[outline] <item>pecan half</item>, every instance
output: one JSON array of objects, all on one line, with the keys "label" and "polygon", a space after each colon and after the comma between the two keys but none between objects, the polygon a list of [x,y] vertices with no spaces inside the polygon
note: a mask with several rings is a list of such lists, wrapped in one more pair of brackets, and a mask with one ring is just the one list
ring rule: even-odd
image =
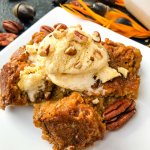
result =
[{"label": "pecan half", "polygon": [[44,25],[40,27],[40,32],[43,32],[47,34],[51,33],[55,30],[51,27],[46,25]]},{"label": "pecan half", "polygon": [[47,34],[44,32],[37,32],[32,35],[32,40],[30,41],[31,45],[33,43],[38,43],[42,41],[46,36]]},{"label": "pecan half", "polygon": [[65,54],[70,55],[71,56],[76,55],[77,51],[73,46],[71,47],[70,47],[65,50]]},{"label": "pecan half", "polygon": [[74,31],[75,38],[73,39],[76,41],[80,43],[84,43],[88,42],[88,37],[87,36],[83,34],[78,31]]},{"label": "pecan half", "polygon": [[6,46],[10,44],[13,40],[17,38],[17,35],[12,33],[0,33],[0,46]]},{"label": "pecan half", "polygon": [[4,20],[2,24],[3,24],[3,28],[7,31],[11,33],[16,33],[16,34],[20,32],[22,29],[23,31],[24,26],[23,28],[23,25],[17,22],[10,20]]},{"label": "pecan half", "polygon": [[55,30],[57,27],[57,30],[62,30],[60,29],[65,30],[68,28],[65,24],[59,23],[58,23],[54,25]]},{"label": "pecan half", "polygon": [[108,130],[115,130],[121,127],[122,126],[135,114],[136,110],[135,105],[135,101],[127,99],[123,99],[123,100],[116,101],[116,102],[106,108],[103,114],[103,119],[106,124],[107,131]]}]

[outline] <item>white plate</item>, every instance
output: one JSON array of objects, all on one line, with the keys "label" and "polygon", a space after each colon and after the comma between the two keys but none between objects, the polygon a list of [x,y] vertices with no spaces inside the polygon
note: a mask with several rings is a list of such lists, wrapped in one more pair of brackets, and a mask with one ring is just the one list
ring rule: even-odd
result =
[{"label": "white plate", "polygon": [[[32,34],[36,31],[38,31],[40,26],[45,24],[50,25],[60,22],[70,25],[81,24],[86,31],[90,33],[96,30],[100,32],[103,39],[107,37],[114,41],[121,42],[127,45],[131,45],[136,47],[140,49],[142,53],[143,57],[140,73],[141,77],[140,91],[137,106],[137,112],[134,118],[129,121],[124,127],[119,130],[112,132],[108,133],[105,137],[103,141],[99,141],[89,148],[89,150],[150,150],[150,93],[149,89],[150,85],[150,49],[142,45],[131,40],[116,33],[94,23],[82,20],[68,13],[60,8],[55,8],[36,23],[29,29],[25,32],[12,43],[3,50],[0,54],[0,68],[8,61],[11,54],[20,46],[21,46],[30,40]],[[32,122],[32,117],[33,113],[32,111],[32,107],[19,107],[15,108],[9,107],[4,111],[0,110],[0,150],[50,150],[52,146],[48,144],[48,142],[41,139],[41,129],[35,128]]]}]

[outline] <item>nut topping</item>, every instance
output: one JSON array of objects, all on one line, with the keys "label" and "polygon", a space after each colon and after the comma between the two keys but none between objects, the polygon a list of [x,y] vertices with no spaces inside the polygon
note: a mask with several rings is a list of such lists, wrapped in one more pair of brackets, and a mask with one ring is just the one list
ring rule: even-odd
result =
[{"label": "nut topping", "polygon": [[103,58],[103,57],[100,51],[99,50],[95,50],[94,55],[96,57],[100,59]]},{"label": "nut topping", "polygon": [[51,27],[46,25],[44,25],[40,27],[40,32],[43,32],[47,34],[51,33],[55,30]]},{"label": "nut topping", "polygon": [[57,24],[55,24],[54,27],[56,29],[53,33],[53,36],[57,39],[59,39],[65,36],[67,32],[66,28],[67,29],[68,28],[65,24],[59,23]]},{"label": "nut topping", "polygon": [[77,62],[74,67],[77,69],[80,69],[82,66],[83,65],[79,62]]},{"label": "nut topping", "polygon": [[100,33],[96,31],[94,31],[93,36],[93,41],[100,43],[101,41]]},{"label": "nut topping", "polygon": [[68,28],[65,24],[59,23],[58,23],[54,25],[54,28],[58,30],[62,30],[60,29],[65,30]]},{"label": "nut topping", "polygon": [[103,114],[103,118],[105,123],[106,123],[106,126],[107,130],[115,130],[119,128],[125,124],[135,113],[136,108],[135,107],[135,101],[127,99],[122,99],[124,100],[120,100],[111,105],[106,108]]},{"label": "nut topping", "polygon": [[94,61],[94,57],[92,55],[90,58],[91,61]]},{"label": "nut topping", "polygon": [[69,48],[65,50],[65,54],[66,54],[71,56],[76,55],[77,51],[74,47],[69,47]]},{"label": "nut topping", "polygon": [[53,35],[56,39],[58,39],[62,38],[66,35],[67,31],[66,33],[64,29],[64,32],[60,31],[56,32],[54,30]]},{"label": "nut topping", "polygon": [[23,26],[21,24],[11,20],[7,20],[3,21],[3,28],[7,31],[11,33],[16,33],[16,34],[20,32],[23,28]]},{"label": "nut topping", "polygon": [[37,32],[33,34],[31,42],[35,43],[39,43],[46,37],[46,33],[44,32]]},{"label": "nut topping", "polygon": [[46,49],[41,51],[40,51],[39,55],[42,56],[48,56],[50,49],[50,45],[48,45]]},{"label": "nut topping", "polygon": [[17,38],[17,35],[16,35],[12,33],[0,33],[0,46],[6,46],[10,44],[13,40]]},{"label": "nut topping", "polygon": [[78,31],[74,31],[75,36],[75,40],[80,43],[86,43],[88,41],[88,37],[84,35]]}]

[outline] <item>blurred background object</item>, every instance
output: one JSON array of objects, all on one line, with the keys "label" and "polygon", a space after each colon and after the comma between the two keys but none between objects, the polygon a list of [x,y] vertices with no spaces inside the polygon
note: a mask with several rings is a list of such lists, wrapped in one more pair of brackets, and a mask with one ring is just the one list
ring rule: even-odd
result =
[{"label": "blurred background object", "polygon": [[[6,37],[5,32],[6,32],[2,25],[4,20],[10,20],[14,21],[19,22],[24,26],[24,30],[20,31],[22,32],[16,33],[19,35],[21,34],[37,21],[47,13],[54,8],[52,1],[53,0],[0,0],[0,31],[1,35],[3,32]],[[23,12],[25,17],[26,12],[29,11],[31,12],[29,18],[33,18],[32,19],[28,19],[27,22],[25,22],[16,17],[13,13],[13,11],[12,11],[15,5],[19,4],[20,3],[25,3],[31,6],[35,9],[36,13],[34,17],[34,11],[31,7],[27,6],[23,7],[24,11]],[[5,47],[0,46],[0,50],[1,50]],[[15,12],[16,11],[15,13],[17,13],[16,8]]]},{"label": "blurred background object", "polygon": [[14,15],[23,22],[27,22],[34,19],[34,18],[36,14],[35,8],[29,4],[22,2],[17,4],[13,7],[13,9],[12,10]]},{"label": "blurred background object", "polygon": [[125,6],[129,12],[133,15],[150,30],[150,0],[124,0]]},{"label": "blurred background object", "polygon": [[[129,15],[125,13],[121,10],[117,8],[114,7],[119,5],[116,3],[117,2],[113,0],[109,5],[104,4],[103,2],[107,3],[106,2],[106,0],[92,1],[84,0],[73,0],[68,3],[62,5],[60,4],[61,7],[70,13],[79,17],[83,19],[92,21],[112,30],[129,38],[137,38],[141,39],[148,38],[150,37],[150,30],[147,29],[140,24],[136,19]],[[120,1],[121,4],[122,2],[122,8],[125,8],[123,4],[123,1],[119,0],[116,1]]]},{"label": "blurred background object", "polygon": [[[15,34],[17,34],[16,37],[23,33],[26,30],[43,16],[55,7],[58,6],[59,6],[60,2],[62,4],[70,2],[71,0],[28,0],[0,0],[0,24],[1,22],[0,28],[0,32],[2,35],[7,37],[8,34],[5,34],[7,30],[4,29],[9,27],[11,26],[5,24],[5,28],[4,28],[3,27],[3,21],[8,20],[14,21],[23,25],[24,29],[25,30],[20,30],[17,26],[18,33]],[[87,1],[90,5],[92,4],[93,9],[98,10],[100,7],[103,8],[103,6],[98,4],[99,1],[99,3],[104,2],[102,3],[106,4],[110,6],[105,8],[107,9],[103,9],[103,12],[100,12],[105,14],[105,10],[109,10],[109,7],[113,7],[116,8],[129,15],[132,16],[124,7],[124,0],[84,0]],[[17,9],[14,11],[15,15],[14,15],[12,10],[15,6],[17,7],[15,8],[20,7],[19,4],[22,3],[29,4],[24,6],[23,4],[21,7],[23,8],[23,12],[24,16],[27,12],[27,15],[30,11],[31,12],[29,16],[26,17],[30,17],[27,20],[27,21],[22,20],[18,14],[18,9]],[[132,39],[137,41],[145,45],[150,45],[150,38],[141,39],[133,38]],[[129,26],[131,25],[131,22],[127,19],[124,18],[120,18],[115,21],[121,24],[125,24]],[[10,29],[12,28],[14,30],[16,26],[14,25],[16,24],[12,23],[11,28],[9,28],[9,31],[11,31]],[[5,47],[1,46],[0,45],[0,50],[1,50]],[[97,4],[93,3],[96,2],[97,2]],[[77,0],[72,0],[75,1]],[[16,6],[17,5],[18,3],[18,6]],[[21,12],[22,14],[22,9]]]}]

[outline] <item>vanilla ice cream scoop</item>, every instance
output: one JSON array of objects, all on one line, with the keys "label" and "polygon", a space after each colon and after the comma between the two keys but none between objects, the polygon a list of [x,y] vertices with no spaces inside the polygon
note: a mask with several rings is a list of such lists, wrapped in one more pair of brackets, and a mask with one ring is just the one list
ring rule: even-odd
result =
[{"label": "vanilla ice cream scoop", "polygon": [[[120,76],[120,72],[119,74],[115,69],[113,69],[108,66],[108,62],[109,58],[107,52],[104,47],[100,44],[100,42],[95,41],[92,35],[86,33],[76,26],[74,26],[61,31],[61,32],[56,29],[56,30],[45,38],[41,43],[39,47],[38,52],[39,55],[45,52],[48,47],[49,54],[43,56],[45,60],[45,70],[48,77],[52,82],[61,87],[73,90],[80,91],[84,91],[90,89],[92,85],[96,82],[93,76],[97,76],[96,80],[100,79],[103,83],[114,78],[115,77]],[[61,38],[61,34],[63,35]]]},{"label": "vanilla ice cream scoop", "polygon": [[[99,70],[104,67],[108,65],[108,55],[105,49],[99,44],[98,44],[92,40],[92,36],[80,30],[76,27],[72,27],[67,29],[67,31],[62,31],[67,33],[60,39],[53,36],[48,36],[42,41],[38,50],[39,54],[45,51],[46,48],[49,47],[49,54],[46,58],[45,56],[46,62],[46,69],[48,73],[49,74],[53,73],[54,74],[60,73],[73,74],[79,74],[91,72]],[[85,41],[82,42],[77,40],[78,36],[83,36]],[[59,31],[54,31],[52,35],[56,32],[56,33]]]},{"label": "vanilla ice cream scoop", "polygon": [[[48,35],[39,43],[38,48],[34,45],[26,46],[27,51],[30,55],[30,61],[34,61],[33,62],[38,71],[39,69],[42,76],[45,76],[46,80],[49,80],[58,86],[75,91],[91,91],[91,86],[99,80],[104,83],[112,79],[121,75],[118,71],[110,67],[108,63],[109,57],[107,52],[100,42],[100,36],[98,32],[94,32],[97,34],[91,35],[86,33],[78,26],[73,26],[63,29],[58,26],[54,31]],[[23,71],[21,76],[23,76]],[[32,82],[32,80],[29,81]],[[27,88],[22,88],[25,89]]]}]

